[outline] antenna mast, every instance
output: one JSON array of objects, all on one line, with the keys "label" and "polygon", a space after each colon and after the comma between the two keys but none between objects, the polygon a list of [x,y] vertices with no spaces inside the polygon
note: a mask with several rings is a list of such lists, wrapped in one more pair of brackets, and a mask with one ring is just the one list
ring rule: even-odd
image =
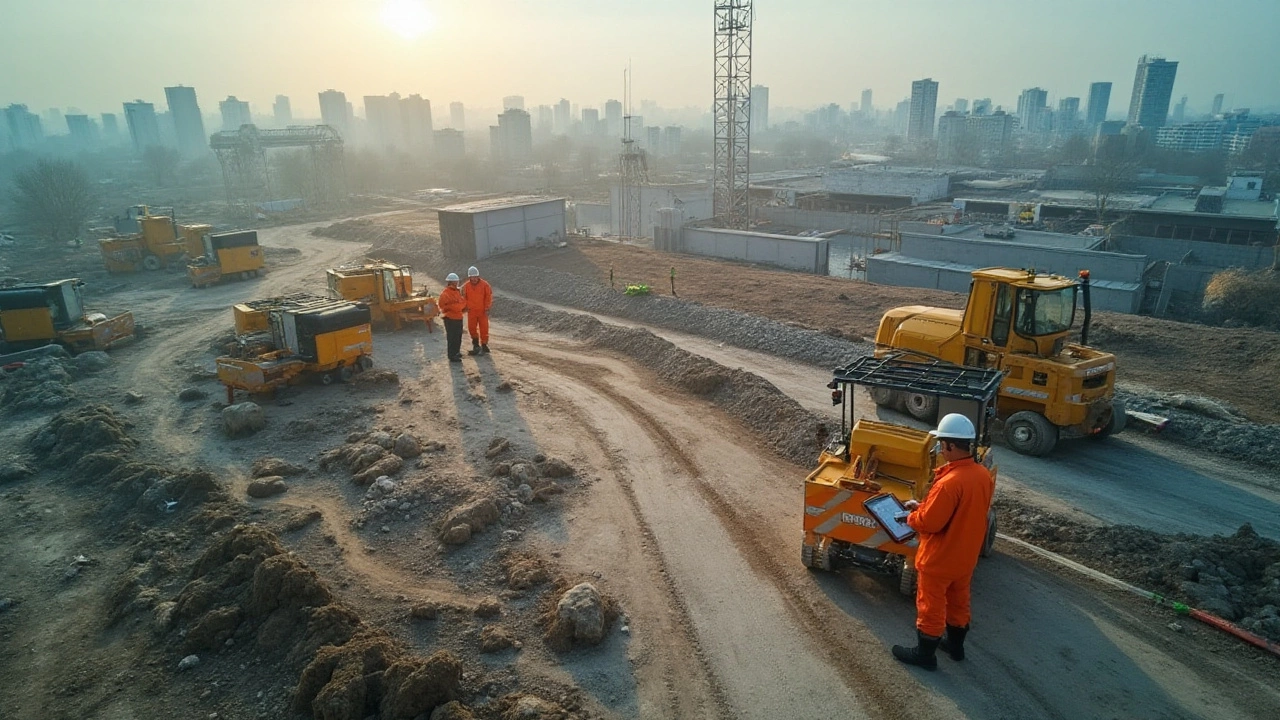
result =
[{"label": "antenna mast", "polygon": [[753,13],[751,0],[715,0],[715,65],[713,214],[723,228],[747,229],[749,225],[749,158],[751,66],[751,36]]}]

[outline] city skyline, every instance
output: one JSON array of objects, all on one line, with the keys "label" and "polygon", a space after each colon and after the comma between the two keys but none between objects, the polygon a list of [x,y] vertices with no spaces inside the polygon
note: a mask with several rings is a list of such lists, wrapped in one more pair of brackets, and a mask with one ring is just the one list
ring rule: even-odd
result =
[{"label": "city skyline", "polygon": [[[524,95],[528,108],[573,97],[584,107],[598,107],[621,92],[622,68],[631,60],[636,98],[651,99],[665,107],[710,107],[711,45],[705,7],[675,0],[653,0],[649,13],[627,15],[616,0],[550,0],[532,7],[487,3],[423,2],[433,19],[418,37],[405,38],[379,18],[380,0],[362,0],[299,15],[300,0],[282,0],[268,5],[232,0],[217,6],[177,5],[149,0],[124,0],[110,5],[82,0],[67,0],[56,5],[24,5],[7,10],[10,37],[0,48],[0,59],[30,69],[0,77],[0,106],[18,102],[34,108],[77,107],[89,113],[119,112],[123,102],[137,98],[163,106],[163,88],[180,84],[196,87],[207,99],[235,95],[262,111],[280,94],[292,97],[296,117],[318,117],[317,93],[333,87],[350,97],[418,93],[442,106],[455,100],[480,109],[500,106],[503,96]],[[1280,16],[1280,4],[1262,0],[1240,0],[1204,17],[1199,2],[1137,0],[1119,6],[1094,0],[1066,3],[986,0],[977,14],[939,0],[922,0],[909,7],[834,8],[815,0],[795,0],[786,6],[757,3],[753,82],[770,87],[772,108],[816,107],[831,102],[848,106],[868,87],[886,110],[909,95],[911,80],[932,76],[947,97],[989,97],[1007,109],[1026,87],[1045,87],[1051,100],[1087,96],[1089,83],[1107,81],[1126,88],[1139,56],[1160,54],[1180,61],[1175,94],[1189,96],[1191,110],[1207,112],[1216,93],[1225,93],[1230,107],[1276,108],[1280,51],[1266,34]],[[111,31],[122,11],[130,15],[134,33],[166,32],[190,23],[215,33],[225,23],[238,52],[220,55],[225,45],[198,46],[163,63],[146,62],[146,44],[125,45],[88,63],[75,63],[74,54],[50,53],[47,28],[56,27],[57,41],[88,43]],[[947,17],[949,36],[973,38],[957,56],[954,46],[911,27],[931,17]],[[861,28],[855,39],[806,44],[806,53],[792,52],[797,39],[824,37],[824,28],[849,24]],[[1027,18],[1055,32],[1026,33]],[[337,42],[345,49],[340,64],[327,55]],[[279,28],[302,22],[304,32],[279,33]],[[1235,46],[1251,48],[1247,56],[1223,51]],[[240,23],[242,12],[252,12],[258,23]],[[548,37],[572,37],[574,42],[547,42]],[[582,64],[584,53],[606,58]]]}]

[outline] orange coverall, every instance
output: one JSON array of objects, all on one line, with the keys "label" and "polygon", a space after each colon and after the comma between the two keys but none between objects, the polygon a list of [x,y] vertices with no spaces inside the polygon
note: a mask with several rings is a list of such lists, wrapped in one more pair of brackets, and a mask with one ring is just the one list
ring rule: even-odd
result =
[{"label": "orange coverall", "polygon": [[970,458],[953,461],[935,470],[935,478],[923,502],[908,515],[906,522],[920,536],[915,565],[918,571],[917,590],[917,628],[928,637],[940,637],[947,626],[966,627],[970,621],[970,583],[987,531],[987,515],[994,490],[994,481],[987,469]]},{"label": "orange coverall", "polygon": [[458,320],[462,320],[465,303],[463,296],[457,287],[446,286],[442,290],[437,300],[437,306],[441,314],[445,319]]},{"label": "orange coverall", "polygon": [[489,337],[489,324],[488,313],[492,304],[492,290],[490,284],[482,278],[472,277],[461,287],[467,311],[468,333],[472,339],[473,343],[477,342],[482,345],[487,345]]}]

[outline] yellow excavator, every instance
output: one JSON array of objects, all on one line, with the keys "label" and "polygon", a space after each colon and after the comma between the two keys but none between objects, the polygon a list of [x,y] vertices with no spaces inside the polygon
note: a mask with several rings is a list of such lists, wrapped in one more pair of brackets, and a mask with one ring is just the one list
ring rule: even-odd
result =
[{"label": "yellow excavator", "polygon": [[[99,248],[108,271],[115,273],[136,272],[142,270],[154,271],[176,264],[186,256],[197,257],[204,253],[204,237],[212,232],[212,226],[204,224],[190,225],[179,225],[172,214],[153,214],[149,206],[136,206],[128,210],[125,218],[116,220],[116,236],[99,239]],[[124,232],[135,226],[137,232]]]},{"label": "yellow excavator", "polygon": [[265,270],[264,253],[259,244],[256,230],[203,234],[201,250],[187,266],[188,278],[194,288],[204,288],[229,278],[242,280],[257,276]]},{"label": "yellow excavator", "polygon": [[[1116,357],[1087,345],[1091,309],[1088,270],[1079,272],[1079,280],[1030,270],[1003,268],[974,270],[968,302],[964,310],[911,306],[892,309],[883,316],[876,335],[876,355],[939,361],[968,367],[997,369],[1005,375],[1000,388],[999,418],[1004,422],[1004,439],[1016,452],[1043,457],[1054,449],[1060,438],[1105,437],[1123,430],[1126,423],[1125,407],[1115,396]],[[871,395],[878,405],[904,410],[921,421],[932,422],[938,414],[938,396],[934,393],[888,388],[872,388]],[[1067,342],[1075,320],[1079,297],[1084,308],[1079,343]]]},{"label": "yellow excavator", "polygon": [[[929,490],[936,468],[947,462],[935,453],[935,439],[931,432],[870,419],[858,419],[855,413],[855,387],[864,386],[871,392],[926,393],[938,398],[941,413],[959,413],[969,418],[976,430],[975,459],[996,475],[989,434],[1002,373],[994,368],[970,368],[932,361],[916,361],[895,357],[864,357],[835,371],[830,384],[833,404],[842,406],[841,433],[820,453],[818,465],[805,480],[801,561],[806,567],[827,572],[850,566],[897,576],[901,593],[913,595],[917,576],[914,563],[918,542],[911,532],[882,508],[899,509],[908,500],[922,501]],[[997,531],[995,514],[991,508],[982,556],[990,555]]]},{"label": "yellow excavator", "polygon": [[63,345],[71,354],[92,350],[106,350],[118,343],[134,337],[137,331],[132,314],[127,312],[111,317],[85,308],[81,289],[85,284],[76,277],[53,282],[0,288],[0,353],[14,352],[52,344]]},{"label": "yellow excavator", "polygon": [[424,290],[414,291],[411,267],[378,260],[373,260],[363,264],[331,268],[326,271],[329,291],[333,297],[368,304],[374,323],[389,326],[395,330],[416,322],[424,322],[429,332],[434,332],[433,319],[439,314],[435,298]]}]

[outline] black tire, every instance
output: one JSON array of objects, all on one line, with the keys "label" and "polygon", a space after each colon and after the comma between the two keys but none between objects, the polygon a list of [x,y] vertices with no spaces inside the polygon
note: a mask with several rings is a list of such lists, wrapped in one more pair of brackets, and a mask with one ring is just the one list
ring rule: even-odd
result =
[{"label": "black tire", "polygon": [[896,410],[900,401],[898,392],[890,389],[877,387],[872,387],[867,390],[874,403],[878,406]]},{"label": "black tire", "polygon": [[147,254],[142,259],[142,266],[145,270],[152,271],[156,271],[162,268],[163,264],[159,257],[152,254]]},{"label": "black tire", "polygon": [[343,382],[349,382],[354,376],[356,372],[356,368],[352,366],[343,366],[338,372],[339,380]]},{"label": "black tire", "polygon": [[938,396],[916,393],[909,393],[903,398],[906,410],[911,416],[924,422],[932,422],[936,420],[938,408]]},{"label": "black tire", "polygon": [[322,385],[330,385],[334,382],[334,378],[333,374],[329,373],[325,373],[319,376],[319,380]]},{"label": "black tire", "polygon": [[1127,424],[1127,417],[1125,405],[1121,400],[1113,400],[1110,421],[1098,432],[1091,436],[1095,439],[1102,439],[1123,431]]},{"label": "black tire", "polygon": [[984,542],[980,552],[980,557],[990,557],[993,551],[993,547],[998,530],[997,525],[997,520],[994,508],[990,508],[988,514],[988,527]]},{"label": "black tire", "polygon": [[374,366],[374,362],[371,356],[365,355],[361,355],[357,360],[357,365],[361,371],[369,370]]},{"label": "black tire", "polygon": [[1047,455],[1056,445],[1058,438],[1058,428],[1051,423],[1041,414],[1031,411],[1020,411],[1009,417],[1004,424],[1004,437],[1010,448],[1021,454],[1037,457]]},{"label": "black tire", "polygon": [[904,561],[899,577],[899,592],[905,596],[914,597],[916,593],[918,574],[916,569],[913,566],[909,567]]},{"label": "black tire", "polygon": [[802,543],[801,560],[802,564],[807,568],[814,569],[814,546],[806,543]]}]

